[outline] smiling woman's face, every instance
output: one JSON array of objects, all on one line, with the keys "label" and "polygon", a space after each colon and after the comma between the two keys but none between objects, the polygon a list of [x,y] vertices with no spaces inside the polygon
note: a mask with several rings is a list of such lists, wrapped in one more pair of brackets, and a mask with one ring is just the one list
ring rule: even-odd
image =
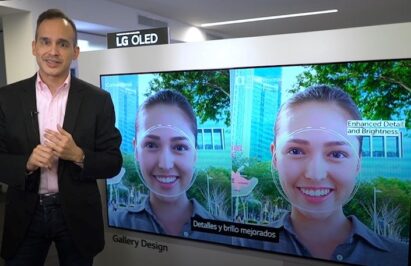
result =
[{"label": "smiling woman's face", "polygon": [[167,197],[172,197],[177,196],[185,192],[191,186],[194,173],[196,159],[195,138],[190,126],[189,120],[185,113],[178,107],[173,105],[160,104],[148,108],[141,111],[138,122],[136,143],[135,144],[135,155],[143,181],[150,190],[156,194]]},{"label": "smiling woman's face", "polygon": [[275,145],[272,145],[273,165],[277,170],[281,187],[287,199],[293,206],[305,211],[322,213],[332,211],[342,207],[351,197],[356,184],[356,178],[360,169],[359,142],[356,136],[347,136],[347,120],[351,119],[349,114],[345,110],[333,103],[324,103],[312,101],[293,106],[283,110],[278,121]]}]

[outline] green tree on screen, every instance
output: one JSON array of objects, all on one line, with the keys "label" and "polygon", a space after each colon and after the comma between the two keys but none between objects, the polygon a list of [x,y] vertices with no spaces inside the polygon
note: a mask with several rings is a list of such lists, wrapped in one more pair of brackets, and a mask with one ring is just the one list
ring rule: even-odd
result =
[{"label": "green tree on screen", "polygon": [[[373,193],[374,189],[377,189],[378,193],[376,195],[376,214],[379,222],[379,226],[383,226],[380,221],[390,221],[387,226],[398,228],[399,239],[408,239],[409,233],[410,216],[409,212],[411,193],[411,184],[408,180],[404,180],[393,178],[378,177],[374,179],[361,182],[357,191],[354,197],[344,208],[345,213],[349,214],[353,214],[372,229],[374,228],[373,219],[373,208],[374,210]],[[390,220],[389,212],[394,209],[398,209],[396,216]],[[377,233],[384,234],[380,231],[386,231],[378,227]],[[386,235],[390,237],[395,237],[392,235]],[[388,206],[388,210],[384,208]]]},{"label": "green tree on screen", "polygon": [[291,91],[294,92],[315,84],[326,84],[339,87],[348,92],[359,107],[362,112],[364,118],[368,119],[385,120],[396,119],[405,117],[406,127],[411,129],[411,60],[393,60],[389,61],[361,62],[335,64],[313,65],[307,66],[305,71],[297,77],[297,82]]},{"label": "green tree on screen", "polygon": [[191,188],[188,192],[188,198],[194,198],[198,201],[212,214],[216,217],[222,218],[226,219],[230,217],[231,213],[231,197],[230,199],[231,191],[231,174],[229,170],[221,168],[210,167],[207,169],[201,170],[197,172],[196,180]]},{"label": "green tree on screen", "polygon": [[178,91],[184,95],[192,105],[196,114],[200,119],[202,123],[208,120],[219,121],[223,120],[228,127],[230,124],[230,116],[229,112],[230,108],[229,70],[207,70],[205,71],[189,71],[179,72],[159,73],[150,83],[150,90],[149,94],[164,89],[173,89]]},{"label": "green tree on screen", "polygon": [[122,180],[123,184],[128,187],[135,186],[136,186],[141,183],[142,183],[141,180],[136,171],[136,167],[135,160],[134,156],[131,154],[123,154],[123,166],[125,169],[125,175]]}]

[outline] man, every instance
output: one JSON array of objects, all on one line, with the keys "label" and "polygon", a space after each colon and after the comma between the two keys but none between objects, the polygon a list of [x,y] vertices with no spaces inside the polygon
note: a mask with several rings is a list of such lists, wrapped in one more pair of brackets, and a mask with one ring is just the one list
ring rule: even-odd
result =
[{"label": "man", "polygon": [[38,17],[35,39],[32,44],[32,53],[36,58],[39,69],[37,74],[30,78],[7,86],[0,89],[0,182],[8,184],[3,239],[1,254],[6,261],[6,265],[43,265],[51,243],[55,243],[58,253],[60,265],[92,265],[93,257],[104,248],[104,238],[101,201],[96,179],[114,177],[121,169],[122,159],[120,151],[121,137],[115,126],[115,115],[112,101],[109,94],[92,85],[70,75],[70,63],[79,56],[76,28],[72,20],[59,10],[49,9]]}]

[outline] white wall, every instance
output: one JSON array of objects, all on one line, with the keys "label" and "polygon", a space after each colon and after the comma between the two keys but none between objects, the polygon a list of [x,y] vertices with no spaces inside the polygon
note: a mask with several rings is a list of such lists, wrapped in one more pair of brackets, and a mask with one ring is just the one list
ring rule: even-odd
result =
[{"label": "white wall", "polygon": [[[198,69],[210,69],[259,66],[284,65],[365,60],[411,58],[411,23],[403,23],[387,25],[337,30],[237,39],[231,39],[198,43],[191,43],[116,49],[81,53],[79,61],[79,77],[99,86],[99,75],[114,73],[147,72]],[[262,252],[253,251],[172,238],[106,228],[106,249],[96,257],[95,261],[97,266],[126,265],[194,265],[198,266],[221,265],[232,265],[243,266],[257,265],[261,266],[270,265],[329,265],[318,261],[312,261]],[[113,234],[124,235],[131,238],[142,239],[158,242],[167,245],[170,250],[166,253],[159,253],[154,250],[143,248],[135,248],[116,243],[112,240]],[[105,194],[104,183],[100,183],[104,203]]]},{"label": "white wall", "polygon": [[31,47],[31,43],[33,39],[31,14],[27,12],[22,12],[20,13],[7,15],[2,17],[3,21],[4,44],[5,56],[6,75],[8,83],[14,82],[35,74],[36,66],[34,58],[32,55]]}]

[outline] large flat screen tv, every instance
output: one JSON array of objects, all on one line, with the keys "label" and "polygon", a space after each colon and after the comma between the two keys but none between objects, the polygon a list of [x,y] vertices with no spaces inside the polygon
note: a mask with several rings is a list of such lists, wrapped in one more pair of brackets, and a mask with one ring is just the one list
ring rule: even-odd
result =
[{"label": "large flat screen tv", "polygon": [[274,66],[233,69],[197,70],[151,73],[126,73],[104,74],[100,76],[101,87],[111,93],[116,113],[116,124],[124,138],[121,147],[124,161],[120,175],[106,181],[108,223],[110,227],[283,254],[350,264],[371,265],[408,265],[410,230],[411,166],[411,60],[402,59],[285,66]]}]

